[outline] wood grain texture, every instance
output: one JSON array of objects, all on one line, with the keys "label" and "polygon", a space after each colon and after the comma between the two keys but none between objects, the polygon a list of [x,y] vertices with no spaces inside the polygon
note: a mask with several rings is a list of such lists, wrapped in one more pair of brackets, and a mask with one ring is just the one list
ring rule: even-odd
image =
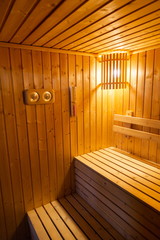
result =
[{"label": "wood grain texture", "polygon": [[132,51],[151,46],[158,46],[160,44],[159,35],[160,31],[159,24],[159,10],[160,0],[125,0],[121,1],[117,0],[102,0],[96,1],[92,0],[86,1],[88,0],[40,0],[22,0],[3,0],[0,4],[0,41],[7,43],[24,44],[25,46],[29,45],[40,47],[44,46],[51,49],[60,50],[68,50],[83,53],[101,53],[108,50],[119,49],[124,49]]},{"label": "wood grain texture", "polygon": [[[1,186],[2,201],[0,203],[3,208],[2,215],[5,219],[5,229],[0,233],[10,240],[13,237],[20,240],[22,235],[27,237],[28,229],[25,224],[24,218],[26,211],[30,210],[34,207],[38,207],[71,192],[73,185],[73,177],[72,164],[73,156],[99,148],[101,148],[101,141],[97,142],[97,135],[100,140],[103,132],[98,130],[102,127],[101,106],[101,90],[96,86],[101,83],[101,63],[97,68],[97,60],[93,57],[44,52],[12,48],[0,48],[1,57],[0,64],[0,114],[1,136],[0,140]],[[31,88],[53,88],[56,92],[55,97],[56,99],[54,104],[32,106],[23,104],[23,90]],[[76,101],[77,115],[73,118],[70,117],[69,86],[74,84],[77,86],[77,96]],[[108,135],[103,136],[103,145],[107,142]],[[105,124],[107,113],[103,117],[103,124]]]},{"label": "wood grain texture", "polygon": [[[148,51],[135,54],[130,56],[130,66],[127,68],[128,80],[130,83],[129,90],[128,94],[126,91],[122,98],[127,99],[123,103],[123,108],[126,104],[127,107],[123,114],[125,115],[127,108],[133,111],[133,115],[136,117],[141,117],[156,120],[160,120],[159,107],[160,102],[158,88],[159,90],[159,83],[157,80],[159,77],[159,64],[157,60],[159,57],[159,49],[155,50],[154,49]],[[137,138],[124,136],[125,144],[122,144],[122,149],[143,157],[148,159],[154,162],[159,162],[159,144],[150,140],[142,140]],[[137,130],[142,130],[142,128],[146,131],[154,134],[158,134],[158,130],[156,130],[152,127],[148,127],[138,126],[133,124],[133,128]],[[117,147],[117,139],[115,139],[115,144]]]},{"label": "wood grain texture", "polygon": [[160,229],[159,230],[160,208],[159,196],[160,192],[159,183],[160,183],[159,168],[151,166],[149,163],[138,160],[133,156],[123,153],[119,150],[117,151],[113,148],[107,148],[97,151],[88,153],[75,158],[75,169],[76,191],[82,197],[118,231],[120,232],[125,239],[159,239]]}]

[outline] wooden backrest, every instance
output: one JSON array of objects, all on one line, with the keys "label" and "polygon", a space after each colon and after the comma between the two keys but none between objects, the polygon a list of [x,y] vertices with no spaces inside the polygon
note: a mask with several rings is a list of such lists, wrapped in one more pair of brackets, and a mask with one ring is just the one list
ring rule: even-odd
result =
[{"label": "wooden backrest", "polygon": [[147,132],[145,132],[142,128],[142,131],[131,128],[131,124],[133,124],[145,127],[151,128],[160,129],[160,120],[156,120],[144,118],[129,116],[124,115],[114,114],[114,121],[116,121],[128,124],[128,127],[116,125],[115,123],[113,126],[113,131],[116,132],[126,135],[134,137],[142,138],[155,141],[160,142],[160,135],[158,134]]}]

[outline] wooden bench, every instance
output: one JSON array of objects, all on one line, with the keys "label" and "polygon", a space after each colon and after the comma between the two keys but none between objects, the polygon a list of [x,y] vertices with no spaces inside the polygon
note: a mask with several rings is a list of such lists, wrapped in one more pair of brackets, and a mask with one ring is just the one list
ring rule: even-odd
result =
[{"label": "wooden bench", "polygon": [[147,164],[147,160],[140,161],[130,154],[126,154],[123,152],[114,148],[108,148],[78,156],[75,159],[75,176],[76,192],[84,199],[103,217],[126,239],[137,239],[142,240],[146,239],[151,240],[156,240],[160,239],[160,170],[156,164]]},{"label": "wooden bench", "polygon": [[141,138],[143,139],[155,141],[159,143],[160,143],[160,135],[158,134],[147,132],[143,130],[145,129],[140,130],[132,129],[131,126],[134,125],[142,126],[148,129],[149,128],[160,129],[160,120],[157,120],[144,118],[129,116],[124,115],[114,114],[114,119],[115,123],[117,121],[127,125],[128,127],[123,126],[125,125],[119,126],[115,124],[113,126],[113,131],[119,133],[130,136],[135,137]]},{"label": "wooden bench", "polygon": [[50,203],[35,209],[28,212],[28,217],[31,233],[32,240],[51,240],[49,239],[58,240],[63,240],[61,239],[70,240],[88,240],[86,239],[95,240],[124,240],[124,238],[103,218],[85,201],[78,195],[74,194],[64,198],[57,201],[54,201]]}]

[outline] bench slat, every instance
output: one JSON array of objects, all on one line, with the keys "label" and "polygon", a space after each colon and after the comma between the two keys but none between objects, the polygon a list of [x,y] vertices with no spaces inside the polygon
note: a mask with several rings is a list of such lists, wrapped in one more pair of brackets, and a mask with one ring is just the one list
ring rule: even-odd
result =
[{"label": "bench slat", "polygon": [[117,121],[121,121],[121,122],[133,124],[147,127],[155,128],[160,129],[160,121],[158,120],[143,118],[130,116],[117,114],[114,114],[114,120]]},{"label": "bench slat", "polygon": [[128,128],[115,125],[113,125],[113,131],[119,133],[130,136],[140,138],[142,138],[147,140],[158,141],[156,142],[160,143],[160,135],[155,134],[147,132],[137,130]]},{"label": "bench slat", "polygon": [[84,232],[79,228],[75,222],[63,207],[58,201],[53,201],[51,204],[53,205],[55,209],[63,220],[68,228],[76,237],[77,240],[88,240],[88,239]]},{"label": "bench slat", "polygon": [[71,196],[66,197],[66,198],[69,202],[76,210],[91,226],[99,235],[99,236],[105,240],[108,240],[109,237],[110,240],[114,240],[114,238],[109,234],[108,233],[98,222],[98,221],[94,219],[95,218],[91,216],[85,208],[84,210],[84,208],[74,197],[70,195]]},{"label": "bench slat", "polygon": [[[89,167],[93,169],[103,176],[114,182],[121,187],[135,196],[136,196],[146,203],[151,206],[155,209],[159,211],[160,211],[160,203],[156,200],[152,198],[140,190],[134,187],[134,184],[135,182],[127,177],[125,177],[126,182],[125,180],[124,182],[124,175],[117,171],[113,171],[111,168],[103,166],[105,165],[101,163],[96,160],[92,157],[86,154],[81,156],[76,157],[76,159],[77,159]],[[141,190],[142,188],[144,192],[146,189],[145,187],[141,187]]]},{"label": "bench slat", "polygon": [[50,239],[43,226],[42,223],[39,218],[35,210],[32,210],[27,213],[28,215],[29,223],[31,231],[31,235],[34,240],[42,239],[45,240],[50,240]]},{"label": "bench slat", "polygon": [[41,220],[47,231],[49,236],[50,236],[51,239],[62,240],[63,238],[61,236],[53,223],[46,212],[43,207],[38,207],[40,208],[36,208],[36,211]]},{"label": "bench slat", "polygon": [[48,215],[50,218],[54,223],[56,227],[63,237],[64,239],[64,236],[66,240],[76,240],[76,239],[65,224],[59,215],[56,211],[51,204],[48,204],[44,205],[45,210],[47,211]]},{"label": "bench slat", "polygon": [[81,229],[83,229],[83,230],[88,237],[89,238],[96,240],[100,240],[101,239],[97,234],[90,226],[80,215],[72,206],[65,198],[59,200],[62,205],[66,210],[67,212],[68,210],[70,214],[74,220]]}]

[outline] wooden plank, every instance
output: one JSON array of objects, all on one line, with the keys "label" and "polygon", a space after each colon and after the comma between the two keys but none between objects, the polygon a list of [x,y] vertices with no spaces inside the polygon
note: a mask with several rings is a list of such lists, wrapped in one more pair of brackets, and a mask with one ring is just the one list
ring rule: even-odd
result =
[{"label": "wooden plank", "polygon": [[3,214],[5,214],[4,209],[4,204],[3,202],[2,189],[0,184],[0,239],[2,239],[7,240],[7,236],[6,225],[5,215]]},{"label": "wooden plank", "polygon": [[[75,171],[76,177],[78,176],[82,179],[83,179],[88,183],[90,183],[95,189],[97,183],[97,189],[98,191],[98,187],[102,193],[106,196],[112,194],[112,199],[114,198],[117,206],[123,206],[122,209],[127,212],[130,212],[130,215],[134,215],[136,214],[137,219],[141,218],[141,222],[148,223],[146,226],[152,226],[151,229],[154,228],[153,233],[155,229],[157,233],[157,227],[159,230],[159,225],[156,212],[152,211],[152,209],[140,201],[133,195],[127,194],[129,193],[122,188],[117,187],[114,183],[114,182],[110,181],[106,178],[102,177],[98,172],[92,170],[91,168],[84,164],[78,161],[75,161],[75,167],[76,167]],[[108,192],[106,195],[106,191]],[[147,211],[147,215],[145,214]]]},{"label": "wooden plank", "polygon": [[[96,95],[96,114],[97,112],[96,117],[96,149],[100,149],[102,145],[102,101],[101,96],[102,98],[102,93],[101,88],[97,88]],[[96,73],[97,73],[96,78],[96,85],[99,86],[97,85],[101,84],[101,63],[97,62],[97,66]]]},{"label": "wooden plank", "polygon": [[0,185],[2,193],[3,199],[3,205],[5,216],[5,221],[7,233],[6,238],[11,238],[14,234],[16,226],[15,212],[13,199],[12,184],[11,180],[10,163],[8,152],[7,141],[6,129],[5,124],[5,119],[4,110],[2,90],[2,81],[4,81],[9,77],[8,75],[9,73],[5,71],[5,66],[3,58],[6,59],[6,53],[9,51],[6,49],[0,48],[0,55],[4,57],[0,59],[0,76],[1,74],[0,83],[0,126],[1,130],[0,145],[0,151],[1,155],[0,162],[0,169],[1,183]]},{"label": "wooden plank", "polygon": [[[156,239],[159,239],[153,235],[155,234],[150,232],[150,229],[146,229],[146,226],[141,223],[139,223],[139,219],[136,219],[123,210],[124,209],[119,206],[115,205],[114,198],[116,197],[111,196],[111,201],[108,197],[109,193],[104,191],[101,194],[101,188],[97,191],[94,187],[90,186],[89,182],[84,181],[78,177],[77,178],[77,186],[79,190],[80,188],[82,192],[88,196],[85,199],[88,197],[88,202],[92,201],[91,206],[97,210],[100,208],[106,214],[105,219],[117,229],[120,225],[121,227],[121,231],[120,229],[121,235],[123,231],[123,237],[124,236],[128,239],[126,235],[135,236],[139,239],[145,239],[146,236],[148,236],[152,239],[158,240]],[[99,210],[98,212],[104,216]],[[127,234],[125,233],[124,232],[127,232]]]},{"label": "wooden plank", "polygon": [[[47,145],[48,157],[49,177],[49,184],[50,200],[52,201],[56,199],[57,197],[57,173],[56,171],[57,167],[56,158],[55,139],[55,128],[54,117],[55,119],[54,112],[54,105],[52,104],[46,104],[44,109],[46,122]],[[53,89],[52,76],[51,61],[51,57],[50,53],[44,52],[42,52],[42,58],[43,76],[44,88],[46,88]]]},{"label": "wooden plank", "polygon": [[51,12],[54,11],[61,2],[61,0],[43,0],[39,2],[38,3],[22,25],[20,27],[11,40],[11,42],[15,43],[19,43],[23,42],[26,37],[35,30],[37,26],[39,26],[48,15],[50,15]]},{"label": "wooden plank", "polygon": [[73,51],[69,51],[61,49],[57,49],[42,47],[32,46],[20,44],[8,43],[4,42],[0,42],[0,46],[3,47],[10,48],[8,47],[13,48],[15,48],[29,50],[41,51],[45,52],[58,53],[64,53],[76,55],[85,56],[90,56],[95,57],[98,55],[96,54],[92,54],[83,52]]},{"label": "wooden plank", "polygon": [[74,206],[76,210],[90,225],[98,234],[103,240],[107,240],[109,237],[111,240],[115,239],[99,224],[99,222],[92,216],[91,216],[89,212],[72,196],[70,195],[66,197],[66,198],[72,206]]},{"label": "wooden plank", "polygon": [[[124,5],[127,1],[128,0],[125,0],[121,3],[116,0],[114,3],[113,3],[109,1],[100,0],[96,4],[94,0],[91,0],[83,6],[82,7],[82,8],[78,10],[69,17],[69,21],[71,19],[75,24],[70,25],[69,24],[70,28],[67,27],[65,32],[60,31],[60,32],[52,41],[52,39],[44,45],[50,47],[51,47],[55,46],[59,48],[64,47],[68,41],[69,37],[73,38],[73,40],[77,39],[77,36],[76,38],[72,37],[73,33],[78,34],[78,38],[81,36],[76,32],[78,31],[76,30],[81,31],[89,26],[90,26],[91,22],[96,22],[100,19],[101,19],[107,15],[111,12]],[[77,20],[78,17],[78,22]]]},{"label": "wooden plank", "polygon": [[62,124],[62,113],[61,98],[61,94],[60,75],[59,54],[54,53],[51,54],[52,70],[52,75],[53,87],[56,93],[55,96],[55,100],[56,104],[54,106],[54,110],[55,116],[54,114],[55,120],[54,118],[55,124],[55,134],[56,154],[56,160],[57,164],[56,168],[57,176],[57,197],[61,197],[64,196],[64,183],[63,179],[64,175],[64,171],[63,152],[62,133],[63,133]]},{"label": "wooden plank", "polygon": [[94,154],[99,156],[103,158],[103,159],[100,160],[107,165],[108,164],[114,168],[119,170],[122,174],[123,173],[131,178],[135,180],[135,184],[136,186],[136,181],[155,191],[159,194],[160,192],[160,181],[151,176],[150,176],[139,170],[131,166],[130,166],[124,162],[119,158],[116,158],[115,156],[108,153],[107,155],[104,150],[100,150],[93,153]]},{"label": "wooden plank", "polygon": [[[40,206],[42,203],[42,191],[41,187],[39,158],[38,147],[37,127],[36,124],[36,111],[35,106],[32,106],[26,105],[26,116],[28,135],[29,148],[30,158],[31,170],[32,180],[33,194],[34,206]],[[31,51],[27,50],[23,50],[22,53],[22,63],[23,71],[24,89],[34,88],[33,79],[32,58],[32,56]]]},{"label": "wooden plank", "polygon": [[[129,108],[129,93],[130,89],[129,84],[126,84],[126,88],[123,89],[123,101],[122,112],[124,116]],[[126,60],[124,60],[123,68],[124,76],[124,80],[129,83],[130,83],[130,56],[129,59],[127,53],[125,53],[124,56]],[[127,150],[128,148],[128,138],[124,135],[122,135],[122,141],[121,145],[122,149],[123,149]],[[123,126],[125,125],[123,124],[122,124]],[[128,61],[127,59],[128,57]]]},{"label": "wooden plank", "polygon": [[[106,169],[103,164],[98,163],[98,167],[95,160],[95,159],[89,156],[82,157],[78,156],[77,159],[88,166],[89,167],[90,167],[95,171],[96,171],[104,177],[107,178],[113,182],[116,182],[116,184],[128,191],[132,194],[136,196],[143,201],[154,208],[155,209],[159,210],[160,208],[158,201],[155,200],[140,191],[134,187],[134,182],[125,177],[126,181],[122,181],[124,177],[124,175],[121,179],[121,173],[117,173],[114,175],[107,171],[109,168]],[[129,185],[128,184],[128,180],[130,184],[132,184],[133,182],[133,185]],[[142,192],[144,189],[142,186],[143,189]],[[110,170],[112,170],[111,168]],[[113,170],[112,172],[114,172]],[[117,177],[118,175],[118,179]]]},{"label": "wooden plank", "polygon": [[[66,2],[61,2],[60,6],[51,14],[36,28],[34,32],[29,35],[24,41],[23,44],[32,44],[37,40],[41,38],[41,36],[42,36],[53,28],[57,25],[63,20],[64,21],[67,16],[82,4],[86,1],[85,0],[79,1],[81,0],[71,1],[73,0],[69,0]],[[39,45],[37,44],[37,46],[41,46]],[[49,40],[48,38],[47,42]],[[62,14],[63,11],[63,16]]]},{"label": "wooden plank", "polygon": [[[76,98],[77,94],[77,90],[76,85],[77,87],[76,78],[76,56],[72,55],[68,55],[68,67],[69,83],[69,87],[75,87],[75,116],[70,117],[70,127],[71,135],[70,139],[71,143],[71,167],[70,165],[71,171],[71,180],[72,190],[73,192],[75,188],[74,183],[74,170],[73,161],[73,157],[77,155],[78,148],[77,143],[77,137],[78,139],[77,132],[77,102]],[[70,106],[71,108],[71,99],[69,104]]]},{"label": "wooden plank", "polygon": [[[108,108],[107,109],[108,101],[108,91],[103,90],[102,95],[102,147],[106,147],[108,144],[108,130],[107,126],[108,118],[108,112],[107,114]],[[105,83],[107,80],[107,72],[108,68],[107,67],[108,63],[105,63],[105,62],[101,64],[101,76],[102,74],[101,78],[103,83]],[[104,61],[107,57],[108,56],[104,56]],[[104,88],[106,87],[105,85]]]},{"label": "wooden plank", "polygon": [[160,48],[160,44],[156,44],[154,45],[150,45],[152,46],[142,48],[138,48],[138,50],[131,51],[132,54],[137,54],[138,53],[147,51]]},{"label": "wooden plank", "polygon": [[[110,10],[110,15],[104,17],[100,20],[89,26],[83,30],[83,29],[77,33],[58,44],[53,46],[56,47],[66,49],[71,49],[76,46],[102,34],[112,30],[114,28],[118,29],[118,28],[131,22],[143,16],[145,11],[145,15],[157,10],[159,6],[159,2],[154,3],[151,7],[151,2],[149,1],[141,1],[141,3],[138,2],[140,1],[134,1],[136,2],[132,2],[128,5],[112,13],[112,10]],[[147,7],[147,3],[150,3],[148,6]],[[136,10],[136,15],[135,13]]]},{"label": "wooden plank", "polygon": [[99,240],[101,239],[92,227],[88,224],[86,220],[81,217],[80,215],[74,208],[65,198],[59,200],[62,205],[65,209],[66,210],[68,211],[71,216],[80,228],[84,231],[88,238],[92,239]]},{"label": "wooden plank", "polygon": [[13,3],[13,1],[11,0],[6,0],[1,3],[0,14],[0,29],[1,29],[4,23],[6,18],[7,18],[7,16],[9,13],[9,11]]},{"label": "wooden plank", "polygon": [[[137,84],[136,104],[136,108],[135,115],[136,117],[140,117],[141,119],[143,112],[143,104],[144,90],[144,86],[145,70],[145,66],[146,56],[145,51],[144,53],[140,53],[138,56],[138,63]],[[142,140],[137,138],[135,139],[135,143],[134,150],[135,154],[140,156],[141,154]],[[141,126],[137,126],[136,129],[138,130],[142,130],[142,128]],[[148,122],[149,124],[149,121]]]},{"label": "wooden plank", "polygon": [[90,116],[89,112],[90,100],[89,85],[90,87],[90,76],[89,67],[90,61],[89,57],[83,57],[83,90],[84,94],[83,95],[84,113],[83,117],[84,115],[84,152],[86,153],[90,151],[90,130],[91,132],[90,125]]},{"label": "wooden plank", "polygon": [[133,158],[125,158],[125,155],[121,155],[121,157],[114,152],[115,151],[110,151],[110,149],[109,149],[102,150],[104,149],[98,151],[105,153],[103,154],[106,154],[106,159],[108,155],[113,157],[113,158],[117,159],[119,163],[121,162],[132,168],[133,172],[135,169],[135,171],[139,170],[138,171],[144,178],[148,179],[153,183],[159,185],[160,183],[160,178],[157,178],[158,176],[159,175],[152,171],[151,171],[148,165],[146,164],[145,163],[142,167],[139,163],[140,162],[135,160],[137,159]]},{"label": "wooden plank", "polygon": [[52,201],[52,204],[57,212],[60,216],[71,231],[74,235],[75,237],[76,235],[77,240],[86,240],[88,239],[86,235],[84,233],[78,226],[75,222],[67,212],[58,201],[54,201],[53,203]]},{"label": "wooden plank", "polygon": [[76,193],[73,195],[76,200],[92,215],[106,230],[107,231],[116,239],[122,240],[123,238],[108,222],[103,219],[105,218],[102,218],[100,214],[99,214],[82,198]]},{"label": "wooden plank", "polygon": [[[48,165],[48,156],[47,147],[46,128],[46,121],[45,116],[44,105],[36,105],[36,114],[37,122],[38,142],[38,147],[40,163],[40,174],[41,178],[42,196],[42,200],[43,204],[47,203],[50,199],[49,188],[49,181],[48,176],[49,172]],[[41,52],[34,51],[32,52],[33,66],[33,70],[34,84],[35,88],[43,88],[44,84],[42,77],[42,59]]]},{"label": "wooden plank", "polygon": [[66,195],[71,193],[71,168],[70,170],[71,162],[71,154],[70,150],[71,146],[70,139],[70,131],[69,114],[70,110],[69,105],[69,93],[68,88],[69,88],[68,69],[68,62],[67,55],[65,54],[60,54],[60,64],[61,86],[61,90],[62,96],[61,94],[62,108],[62,118],[63,138],[63,147],[64,175],[65,182],[63,182],[64,186],[65,194]]},{"label": "wooden plank", "polygon": [[53,222],[56,227],[56,232],[58,228],[58,230],[64,239],[65,238],[67,240],[74,240],[76,239],[71,232],[67,227],[61,218],[55,210],[51,204],[47,204],[45,205],[44,206],[44,207],[48,215]]},{"label": "wooden plank", "polygon": [[52,221],[43,207],[42,206],[38,208],[36,208],[36,212],[42,223],[45,227],[44,229],[49,236],[49,238],[54,239],[61,240],[63,239],[60,234],[57,230],[57,229]]},{"label": "wooden plank", "polygon": [[[155,51],[155,58],[154,73],[155,73],[154,76],[154,85],[153,92],[156,91],[155,94],[155,107],[154,105],[155,110],[156,118],[158,118],[157,113],[159,116],[159,111],[160,107],[159,109],[160,100],[158,92],[159,86],[159,81],[158,81],[160,74],[160,50],[158,49],[156,50]],[[157,150],[157,155],[156,162],[159,163],[160,163],[160,146],[158,143]]]},{"label": "wooden plank", "polygon": [[[106,203],[106,199],[103,195],[98,192],[95,191],[94,188],[93,188],[87,184],[86,185],[87,189],[83,186],[85,185],[80,185],[77,181],[77,190],[79,195],[84,197],[83,198],[87,201],[87,199],[89,204],[106,220],[126,239],[133,239],[132,234],[134,237],[135,235],[137,239],[145,239],[142,235],[137,232],[133,226],[132,227],[126,222],[117,214],[115,213],[114,204],[111,202],[107,202],[107,205]],[[112,209],[111,207],[107,206],[108,203],[112,205]],[[119,210],[117,206],[117,211]]]},{"label": "wooden plank", "polygon": [[[144,32],[138,35],[139,36],[134,36],[134,34],[131,35],[131,37],[128,37],[127,35],[126,39],[121,38],[110,43],[110,42],[105,44],[105,45],[101,47],[98,51],[99,52],[105,51],[105,46],[107,46],[107,49],[111,49],[116,48],[114,49],[121,47],[123,47],[123,49],[127,48],[127,46],[130,46],[141,43],[142,42],[147,39],[147,41],[151,39],[157,38],[157,36],[158,36],[160,32],[159,30],[159,26],[157,26],[152,29],[148,30],[148,32],[145,32],[145,30],[142,31]],[[92,52],[95,52],[95,50],[92,50]],[[97,53],[97,50],[96,51]]]},{"label": "wooden plank", "polygon": [[8,42],[13,36],[23,22],[26,17],[35,5],[36,4],[36,0],[26,0],[22,1],[20,0],[16,0],[13,5],[9,15],[4,24],[0,34],[0,41],[4,41]]},{"label": "wooden plank", "polygon": [[[114,185],[110,184],[107,180],[108,179],[105,180],[100,176],[95,175],[92,171],[89,171],[89,175],[88,176],[88,171],[85,170],[85,172],[81,172],[80,168],[76,170],[76,175],[77,185],[81,185],[85,188],[86,184],[92,185],[90,186],[94,188],[95,195],[97,191],[104,196],[106,196],[106,204],[109,200],[110,201],[120,208],[120,212],[116,211],[117,215],[118,214],[122,213],[121,217],[125,220],[128,218],[128,222],[130,222],[129,220],[130,216],[132,218],[135,219],[132,221],[136,221],[141,224],[142,230],[141,228],[142,232],[145,227],[147,231],[149,230],[154,236],[154,234],[158,237],[160,232],[159,227],[155,225],[147,219],[145,218],[145,214],[144,216],[138,212],[139,210],[138,206],[140,203],[137,204],[137,200],[136,199],[130,199],[129,195],[125,196],[125,194],[123,191],[119,192],[120,190]],[[143,211],[147,212],[148,213],[147,209],[143,204]],[[127,215],[125,218],[125,214],[128,214],[129,218]],[[112,207],[111,210],[114,210],[114,207]],[[137,222],[134,226],[138,225]],[[100,219],[97,216],[96,219]],[[125,213],[123,215],[123,210]],[[131,203],[130,200],[132,201]],[[88,210],[89,206],[87,209]]]},{"label": "wooden plank", "polygon": [[27,211],[31,209],[33,209],[33,205],[32,182],[30,168],[30,162],[28,138],[26,119],[26,111],[25,106],[23,102],[23,98],[22,93],[24,88],[23,81],[22,70],[21,53],[19,49],[11,49],[10,52],[12,69],[13,89],[15,104],[16,118],[16,122],[18,135],[18,139],[20,158],[21,165],[22,181],[24,198],[25,210]]},{"label": "wooden plank", "polygon": [[[154,51],[148,51],[146,57],[146,67],[145,84],[144,92],[143,113],[143,117],[146,118],[150,118],[151,116],[152,98],[152,87],[153,81],[152,83],[153,77],[153,65]],[[142,143],[143,147],[141,152],[141,156],[147,159],[149,159],[149,141],[143,140]],[[149,128],[145,127],[142,129],[149,132]]]},{"label": "wooden plank", "polygon": [[[159,34],[155,34],[157,33],[153,34],[149,37],[143,38],[136,41],[133,41],[129,43],[123,44],[123,48],[126,49],[134,49],[138,47],[139,48],[144,45],[144,46],[156,44],[160,43],[159,40]],[[115,48],[120,49],[122,48],[122,46],[118,46]],[[109,50],[111,48],[112,50],[112,47],[108,47]]]},{"label": "wooden plank", "polygon": [[[131,23],[127,24],[127,26],[123,26],[118,29],[121,31],[121,36],[122,40],[130,36],[138,35],[145,31],[147,32],[153,28],[154,28],[158,27],[159,21],[157,18],[149,21],[147,21],[147,17],[144,17],[145,20],[146,18],[146,22],[140,24],[140,25],[138,24],[140,20],[137,20]],[[119,35],[117,32],[117,30],[113,30],[113,31],[106,33],[101,36],[97,37],[94,39],[87,41],[89,42],[84,43],[79,46],[73,48],[73,50],[82,50],[83,48],[83,51],[92,51],[100,49],[103,45],[104,44],[116,40],[114,39],[119,39]]]},{"label": "wooden plank", "polygon": [[95,58],[91,57],[90,58],[90,67],[89,65],[90,71],[90,90],[89,88],[90,94],[90,110],[89,108],[90,116],[90,130],[91,128],[90,135],[90,147],[91,151],[95,150],[96,148],[96,80],[96,69],[97,63]]},{"label": "wooden plank", "polygon": [[77,91],[77,97],[76,95],[77,101],[77,139],[78,155],[81,154],[83,154],[84,150],[84,140],[83,142],[84,136],[84,124],[83,119],[84,115],[83,98],[83,78],[82,74],[83,70],[83,66],[82,57],[80,56],[76,56],[76,73]]},{"label": "wooden plank", "polygon": [[123,134],[133,137],[144,138],[142,139],[157,141],[159,144],[160,140],[160,136],[159,135],[146,132],[133,129],[131,129],[115,125],[113,125],[113,131]]},{"label": "wooden plank", "polygon": [[[62,41],[63,39],[68,37],[67,33],[68,31],[68,29],[72,28],[72,32],[74,32],[75,26],[79,25],[79,22],[83,22],[84,25],[87,25],[89,22],[85,20],[86,21],[83,21],[86,15],[89,16],[104,5],[106,4],[106,1],[104,0],[100,0],[97,2],[93,1],[95,0],[86,1],[82,0],[84,1],[75,1],[76,4],[76,2],[80,3],[76,5],[78,5],[74,10],[74,11],[69,9],[70,2],[68,0],[68,6],[67,4],[68,9],[68,13],[70,13],[71,14],[67,14],[66,18],[61,21],[56,27],[55,24],[53,29],[53,27],[43,36],[36,42],[36,45],[49,45],[49,47],[53,46],[56,38],[57,39],[58,37],[58,40],[56,40],[56,43]],[[63,33],[62,29],[65,30],[65,33]],[[64,13],[64,8],[62,10]]]},{"label": "wooden plank", "polygon": [[[14,202],[14,206],[15,216],[16,226],[19,226],[22,221],[25,212],[24,207],[24,201],[22,189],[22,184],[21,165],[19,153],[18,143],[17,136],[16,117],[14,101],[13,88],[13,84],[12,77],[10,69],[11,69],[10,60],[9,49],[3,48],[5,49],[1,49],[1,56],[5,56],[3,57],[3,61],[1,63],[1,81],[2,95],[4,108],[5,124],[7,142],[9,162],[10,174],[10,176],[12,184],[12,191]],[[18,239],[24,235],[25,233],[25,228],[23,224],[22,225],[20,229],[19,227],[17,234],[18,232],[19,236],[17,235]]]},{"label": "wooden plank", "polygon": [[[127,116],[127,115],[114,114],[114,120],[117,121],[123,122],[126,123],[134,124],[146,127],[148,127],[160,129],[160,121],[158,120],[144,118],[138,117]],[[143,89],[142,87],[141,91]]]},{"label": "wooden plank", "polygon": [[[130,69],[131,67],[130,74],[130,93],[129,104],[129,108],[133,113],[134,116],[135,114],[136,100],[136,96],[135,92],[136,94],[137,84],[137,62],[138,58],[137,60],[137,55],[132,55],[131,58],[131,62]],[[135,139],[131,137],[129,139],[128,146],[128,150],[129,152],[133,152],[134,150],[134,145]]]},{"label": "wooden plank", "polygon": [[[153,70],[153,84],[152,101],[151,118],[154,119],[158,119],[159,121],[160,111],[160,103],[159,90],[158,92],[159,86],[160,88],[159,81],[157,79],[158,76],[156,71],[160,71],[157,68],[157,60],[156,51],[154,51],[154,55]],[[157,155],[157,152],[159,148],[158,145],[160,144],[150,141],[149,152],[149,159],[152,161],[157,162],[157,158],[159,153]],[[151,129],[151,132],[157,134],[159,134],[160,130]]]},{"label": "wooden plank", "polygon": [[[159,191],[159,187],[144,179],[138,176],[136,169],[134,169],[134,172],[128,171],[129,169],[124,168],[121,164],[117,164],[115,158],[114,160],[108,156],[106,160],[105,156],[101,153],[97,153],[93,152],[95,153],[89,153],[88,155],[95,159],[91,161],[93,161],[93,162],[102,168],[106,170],[106,168],[110,169],[110,173],[115,176],[114,174],[117,170],[117,177],[121,179],[121,175],[122,177],[124,174],[123,181],[128,182],[129,185],[136,186],[134,187],[148,195],[152,198],[157,199],[155,200],[159,201],[160,194]],[[116,166],[118,165],[118,167]],[[128,178],[128,181],[127,180]]]},{"label": "wooden plank", "polygon": [[34,239],[38,240],[39,239],[49,240],[50,239],[43,226],[36,212],[34,211],[36,210],[32,210],[27,213],[29,221],[29,224],[31,228],[32,229],[31,234],[33,238]]},{"label": "wooden plank", "polygon": [[[118,155],[130,161],[132,161],[141,166],[143,166],[143,168],[147,168],[147,171],[151,171],[153,172],[153,176],[154,176],[159,179],[160,179],[159,173],[159,169],[160,169],[159,165],[151,162],[152,161],[146,160],[137,156],[121,150],[116,148],[111,147],[106,149],[104,150],[106,150],[113,153],[113,154]],[[156,174],[157,173],[159,174]]]}]

